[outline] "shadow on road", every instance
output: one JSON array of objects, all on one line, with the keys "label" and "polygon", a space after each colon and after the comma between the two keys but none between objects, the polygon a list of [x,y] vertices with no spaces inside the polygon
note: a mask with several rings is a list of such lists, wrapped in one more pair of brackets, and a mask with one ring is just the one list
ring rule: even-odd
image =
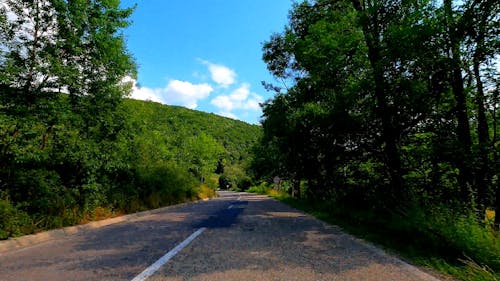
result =
[{"label": "shadow on road", "polygon": [[121,223],[86,232],[60,241],[55,241],[7,256],[0,256],[0,280],[130,280],[182,241],[200,227],[207,227],[206,231],[185,248],[148,280],[351,280],[420,280],[401,268],[400,263],[370,249],[335,227],[327,227],[321,222],[277,201],[259,195],[227,193],[219,199],[177,207],[164,212],[140,218],[135,221]]}]

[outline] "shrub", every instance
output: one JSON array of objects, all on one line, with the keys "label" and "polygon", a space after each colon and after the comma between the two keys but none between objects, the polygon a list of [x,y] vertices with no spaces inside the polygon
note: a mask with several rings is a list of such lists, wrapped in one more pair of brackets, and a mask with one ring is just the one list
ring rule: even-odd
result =
[{"label": "shrub", "polygon": [[215,189],[205,184],[201,184],[198,192],[197,196],[199,199],[212,198],[217,196]]},{"label": "shrub", "polygon": [[438,231],[443,240],[442,243],[447,243],[453,249],[462,253],[467,260],[473,261],[481,265],[489,267],[495,271],[500,271],[500,236],[492,230],[485,227],[478,222],[474,214],[455,216],[448,211],[442,211],[434,215],[433,226],[434,231]]},{"label": "shrub", "polygon": [[181,168],[171,163],[159,163],[155,165],[141,167],[137,169],[137,187],[139,190],[139,195],[148,207],[156,208],[162,206],[173,204],[188,200],[196,197],[198,184],[197,180],[188,173],[187,170]]},{"label": "shrub", "polygon": [[29,216],[24,212],[20,210],[13,206],[9,200],[5,199],[0,199],[0,239],[6,239],[10,237],[15,237],[24,234],[33,232],[33,227],[32,222]]},{"label": "shrub", "polygon": [[269,189],[270,189],[269,185],[265,182],[261,182],[258,186],[253,186],[249,188],[248,188],[247,192],[261,194],[267,194]]}]

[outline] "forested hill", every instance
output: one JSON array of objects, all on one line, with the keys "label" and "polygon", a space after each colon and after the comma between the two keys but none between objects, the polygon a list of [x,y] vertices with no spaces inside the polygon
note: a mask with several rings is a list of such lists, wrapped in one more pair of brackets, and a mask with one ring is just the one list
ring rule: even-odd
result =
[{"label": "forested hill", "polygon": [[155,102],[126,99],[123,105],[129,120],[129,131],[135,136],[136,144],[140,146],[138,153],[143,157],[151,157],[148,162],[163,161],[171,161],[187,168],[194,176],[207,178],[207,184],[213,184],[215,178],[221,175],[230,179],[235,187],[248,179],[244,171],[251,162],[251,150],[261,137],[261,127],[225,117],[176,106],[163,105]]}]

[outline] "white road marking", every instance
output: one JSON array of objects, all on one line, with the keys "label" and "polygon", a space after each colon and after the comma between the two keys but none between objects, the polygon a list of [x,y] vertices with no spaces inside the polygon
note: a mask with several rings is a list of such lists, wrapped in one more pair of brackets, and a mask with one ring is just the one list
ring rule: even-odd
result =
[{"label": "white road marking", "polygon": [[233,205],[229,205],[231,206],[228,206],[228,210],[229,209],[233,208]]},{"label": "white road marking", "polygon": [[182,242],[159,259],[153,264],[147,268],[141,273],[135,277],[132,281],[144,281],[156,272],[159,268],[165,264],[173,257],[191,242],[203,232],[207,228],[202,227],[192,234]]}]

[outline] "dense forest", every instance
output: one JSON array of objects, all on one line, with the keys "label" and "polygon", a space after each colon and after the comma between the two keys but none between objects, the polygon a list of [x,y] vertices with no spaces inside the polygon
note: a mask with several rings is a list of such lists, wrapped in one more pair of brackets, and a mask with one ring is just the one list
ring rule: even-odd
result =
[{"label": "dense forest", "polygon": [[131,85],[123,82],[125,77],[134,77],[136,73],[135,62],[126,50],[121,30],[128,25],[127,19],[134,9],[121,9],[118,1],[9,1],[0,6],[0,239],[119,214],[152,208],[213,195],[220,181],[224,188],[244,188],[249,186],[249,178],[244,171],[251,161],[251,149],[261,134],[261,127],[205,113],[153,103],[125,99],[131,89]]},{"label": "dense forest", "polygon": [[438,1],[416,0],[404,1],[312,0],[296,3],[290,13],[289,22],[282,32],[274,34],[263,46],[263,58],[272,74],[284,83],[275,85],[263,83],[275,96],[263,105],[264,116],[262,122],[264,135],[256,152],[253,170],[258,178],[269,179],[277,175],[286,181],[281,186],[296,197],[302,197],[316,204],[327,202],[332,213],[344,208],[356,214],[360,210],[372,215],[364,221],[358,216],[348,217],[352,224],[374,225],[373,229],[387,229],[392,225],[398,233],[391,236],[408,244],[416,244],[428,240],[417,246],[430,254],[469,257],[496,270],[500,269],[498,234],[491,227],[500,223],[500,105],[499,101],[500,29],[500,2],[495,0]]}]

